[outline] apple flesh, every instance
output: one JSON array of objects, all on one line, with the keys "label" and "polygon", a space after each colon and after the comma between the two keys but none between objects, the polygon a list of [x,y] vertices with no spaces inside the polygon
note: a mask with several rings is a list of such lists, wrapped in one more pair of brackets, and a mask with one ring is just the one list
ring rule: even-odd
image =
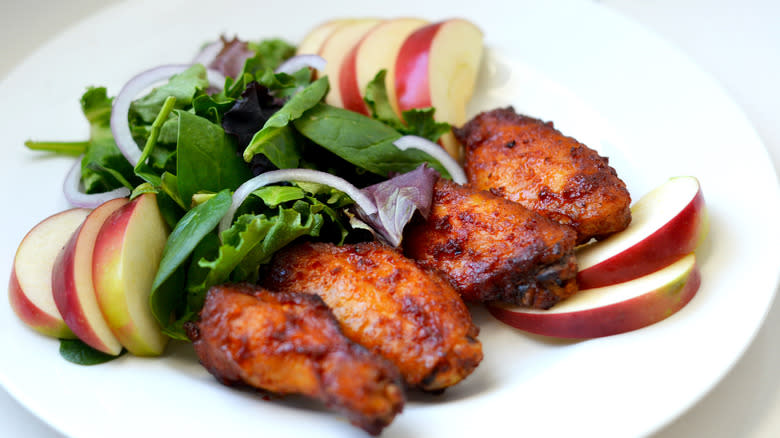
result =
[{"label": "apple flesh", "polygon": [[162,354],[169,338],[164,335],[149,306],[149,298],[154,277],[156,273],[169,232],[157,204],[156,195],[147,192],[118,209],[110,215],[100,229],[95,242],[93,258],[93,280],[98,304],[108,325],[121,344],[131,353],[138,356],[152,356]]},{"label": "apple flesh", "polygon": [[11,307],[23,323],[42,334],[58,338],[75,338],[76,336],[66,324],[54,301],[51,278],[57,256],[76,230],[82,223],[89,213],[89,209],[75,208],[58,213],[47,218],[35,226],[25,235],[16,252],[11,271],[9,286],[9,299]]},{"label": "apple flesh", "polygon": [[340,81],[339,77],[342,63],[352,49],[361,39],[366,34],[382,20],[371,18],[365,18],[363,19],[356,19],[343,23],[330,33],[323,43],[319,54],[325,59],[327,63],[323,72],[318,72],[323,75],[327,75],[331,84],[331,88],[326,98],[326,103],[339,107],[344,107],[339,86]]},{"label": "apple flesh", "polygon": [[334,30],[348,21],[350,19],[334,19],[323,22],[307,33],[298,46],[296,50],[296,54],[318,54],[320,51],[323,43]]},{"label": "apple flesh", "polygon": [[708,228],[708,221],[703,194],[698,180],[693,177],[686,176],[672,178],[644,196],[632,208],[632,221],[626,229],[603,240],[578,248],[577,257],[579,269],[577,280],[580,289],[589,289],[627,281],[655,271],[664,267],[696,249],[706,236]]},{"label": "apple flesh", "polygon": [[635,330],[659,322],[680,310],[693,298],[699,287],[701,278],[694,254],[689,254],[661,270],[630,281],[594,289],[583,290],[548,310],[541,310],[494,305],[488,307],[491,314],[501,321],[513,327],[532,333],[553,337],[582,339],[608,336]]},{"label": "apple flesh", "polygon": [[58,256],[50,278],[54,300],[65,321],[78,338],[95,349],[111,355],[118,355],[123,348],[108,326],[98,305],[93,284],[92,260],[94,247],[99,230],[109,216],[129,201],[125,198],[118,198],[103,203],[91,212],[71,237]]},{"label": "apple flesh", "polygon": [[[400,111],[416,108],[436,107],[435,118],[439,121],[448,123],[454,126],[461,126],[466,120],[466,106],[473,93],[483,49],[483,35],[481,30],[467,20],[459,19],[452,19],[433,23],[418,29],[407,37],[399,50],[395,63],[395,90]],[[444,148],[455,158],[460,159],[460,148],[450,135],[448,140],[443,141]]]},{"label": "apple flesh", "polygon": [[368,111],[363,100],[366,87],[374,78],[380,70],[386,70],[385,83],[389,101],[395,112],[400,115],[396,99],[395,86],[395,61],[402,45],[410,34],[427,24],[426,20],[415,18],[398,18],[384,21],[371,29],[350,51],[342,62],[339,75],[339,85],[344,108],[367,115]]}]

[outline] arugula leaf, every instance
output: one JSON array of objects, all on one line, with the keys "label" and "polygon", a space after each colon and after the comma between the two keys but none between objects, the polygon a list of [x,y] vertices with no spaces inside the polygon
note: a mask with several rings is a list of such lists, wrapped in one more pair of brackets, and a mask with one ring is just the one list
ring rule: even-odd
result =
[{"label": "arugula leaf", "polygon": [[234,190],[252,176],[247,166],[236,153],[234,141],[224,131],[220,126],[207,120],[184,111],[179,110],[179,135],[177,143],[177,170],[178,190],[180,198],[187,203],[191,203],[192,195],[199,191],[217,192],[226,189]]},{"label": "arugula leaf", "polygon": [[416,149],[400,150],[392,143],[403,135],[388,125],[355,112],[323,104],[318,104],[294,121],[295,128],[307,138],[345,160],[368,171],[386,177],[393,173],[405,173],[413,170],[421,164],[426,162],[444,176],[449,177],[447,171],[437,160],[425,153]]},{"label": "arugula leaf", "polygon": [[118,358],[127,351],[123,349],[119,355],[115,356],[99,351],[91,347],[82,341],[77,339],[61,339],[59,350],[61,356],[68,361],[80,365],[95,365],[107,362]]},{"label": "arugula leaf", "polygon": [[327,77],[322,77],[311,84],[296,94],[266,121],[262,129],[255,134],[250,143],[245,150],[243,156],[245,161],[249,162],[253,156],[263,150],[265,143],[269,142],[273,139],[278,138],[279,132],[289,124],[302,116],[304,112],[319,104],[328,92],[329,88]]}]

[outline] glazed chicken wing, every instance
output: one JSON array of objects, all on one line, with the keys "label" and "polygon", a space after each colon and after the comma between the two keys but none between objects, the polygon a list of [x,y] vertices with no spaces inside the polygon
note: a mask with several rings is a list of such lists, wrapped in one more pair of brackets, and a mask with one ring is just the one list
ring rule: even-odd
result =
[{"label": "glazed chicken wing", "polygon": [[440,390],[456,383],[470,374],[483,358],[481,344],[476,338],[479,329],[472,323],[469,311],[460,297],[450,284],[438,274],[424,269],[389,246],[374,242],[340,246],[323,243],[305,243],[286,248],[275,256],[265,281],[265,286],[276,290],[293,290],[306,291],[319,295],[332,310],[347,337],[396,364],[408,385],[430,391]]},{"label": "glazed chicken wing", "polygon": [[249,285],[227,285],[214,287],[209,291],[198,322],[188,325],[188,332],[200,361],[218,380],[227,385],[244,384],[281,394],[301,394],[321,400],[327,405],[345,414],[351,422],[372,434],[378,434],[403,409],[404,397],[401,380],[397,369],[390,363],[344,337],[330,311],[318,296],[298,293],[277,293]]},{"label": "glazed chicken wing", "polygon": [[405,254],[423,265],[443,272],[467,301],[497,301],[538,308],[547,308],[576,292],[575,232],[569,227],[561,225],[518,204],[487,192],[461,186],[441,178],[435,185],[431,212],[427,220],[419,218],[408,225],[405,231],[403,245]]},{"label": "glazed chicken wing", "polygon": [[517,114],[512,107],[481,113],[461,128],[453,131],[465,148],[465,170],[470,184],[475,188],[487,190],[523,205],[560,223],[572,226],[577,232],[577,243],[584,243],[593,238],[601,238],[626,228],[631,219],[629,207],[631,199],[624,182],[618,178],[616,171],[608,163],[608,159],[570,137],[565,136],[554,128],[552,123]]}]

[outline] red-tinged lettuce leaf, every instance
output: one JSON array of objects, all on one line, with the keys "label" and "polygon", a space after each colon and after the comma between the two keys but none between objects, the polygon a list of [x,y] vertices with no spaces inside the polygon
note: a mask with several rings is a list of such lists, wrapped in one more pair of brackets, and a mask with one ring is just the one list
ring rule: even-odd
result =
[{"label": "red-tinged lettuce leaf", "polygon": [[361,190],[373,200],[379,211],[371,215],[357,214],[376,232],[377,237],[397,248],[401,243],[403,230],[418,210],[425,219],[430,214],[433,192],[433,187],[439,175],[437,171],[423,164],[412,171],[398,175],[380,183],[367,187]]},{"label": "red-tinged lettuce leaf", "polygon": [[225,76],[236,78],[242,71],[247,60],[255,55],[255,52],[249,48],[249,44],[245,41],[242,41],[235,37],[231,40],[227,40],[224,36],[221,36],[222,44],[222,48],[213,60],[209,63],[207,67],[220,72]]}]

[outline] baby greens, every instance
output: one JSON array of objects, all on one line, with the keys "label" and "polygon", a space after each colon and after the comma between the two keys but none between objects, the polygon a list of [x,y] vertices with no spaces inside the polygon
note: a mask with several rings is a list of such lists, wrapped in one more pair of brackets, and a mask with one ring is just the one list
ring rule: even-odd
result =
[{"label": "baby greens", "polygon": [[[403,135],[414,134],[436,141],[450,126],[434,122],[432,109],[408,111],[398,118],[388,103],[383,71],[369,85],[366,99],[372,118],[328,105],[324,101],[330,87],[326,76],[312,81],[308,68],[292,74],[276,73],[272,70],[295,50],[279,39],[249,44],[235,39],[224,42],[221,54],[210,65],[227,74],[223,89],[211,90],[205,66],[197,63],[130,104],[128,122],[133,138],[143,152],[141,162],[132,167],[116,146],[110,127],[111,101],[104,88],[89,88],[81,98],[82,110],[90,126],[90,140],[76,143],[28,142],[29,147],[65,153],[83,152],[82,183],[86,193],[101,192],[124,186],[137,193],[156,192],[160,210],[172,229],[150,293],[150,307],[167,335],[186,340],[184,325],[196,316],[210,287],[223,282],[257,281],[272,254],[301,237],[339,243],[366,238],[365,223],[394,244],[399,244],[403,227],[416,210],[426,212],[436,171],[448,178],[446,170],[434,159],[420,150],[401,150],[392,144]],[[358,219],[348,209],[353,201],[341,191],[317,184],[294,182],[257,189],[241,205],[230,228],[219,234],[217,225],[231,205],[231,192],[253,176],[271,170],[301,167],[335,173],[359,187],[418,169],[413,173],[366,189],[381,210],[374,217]]]}]

